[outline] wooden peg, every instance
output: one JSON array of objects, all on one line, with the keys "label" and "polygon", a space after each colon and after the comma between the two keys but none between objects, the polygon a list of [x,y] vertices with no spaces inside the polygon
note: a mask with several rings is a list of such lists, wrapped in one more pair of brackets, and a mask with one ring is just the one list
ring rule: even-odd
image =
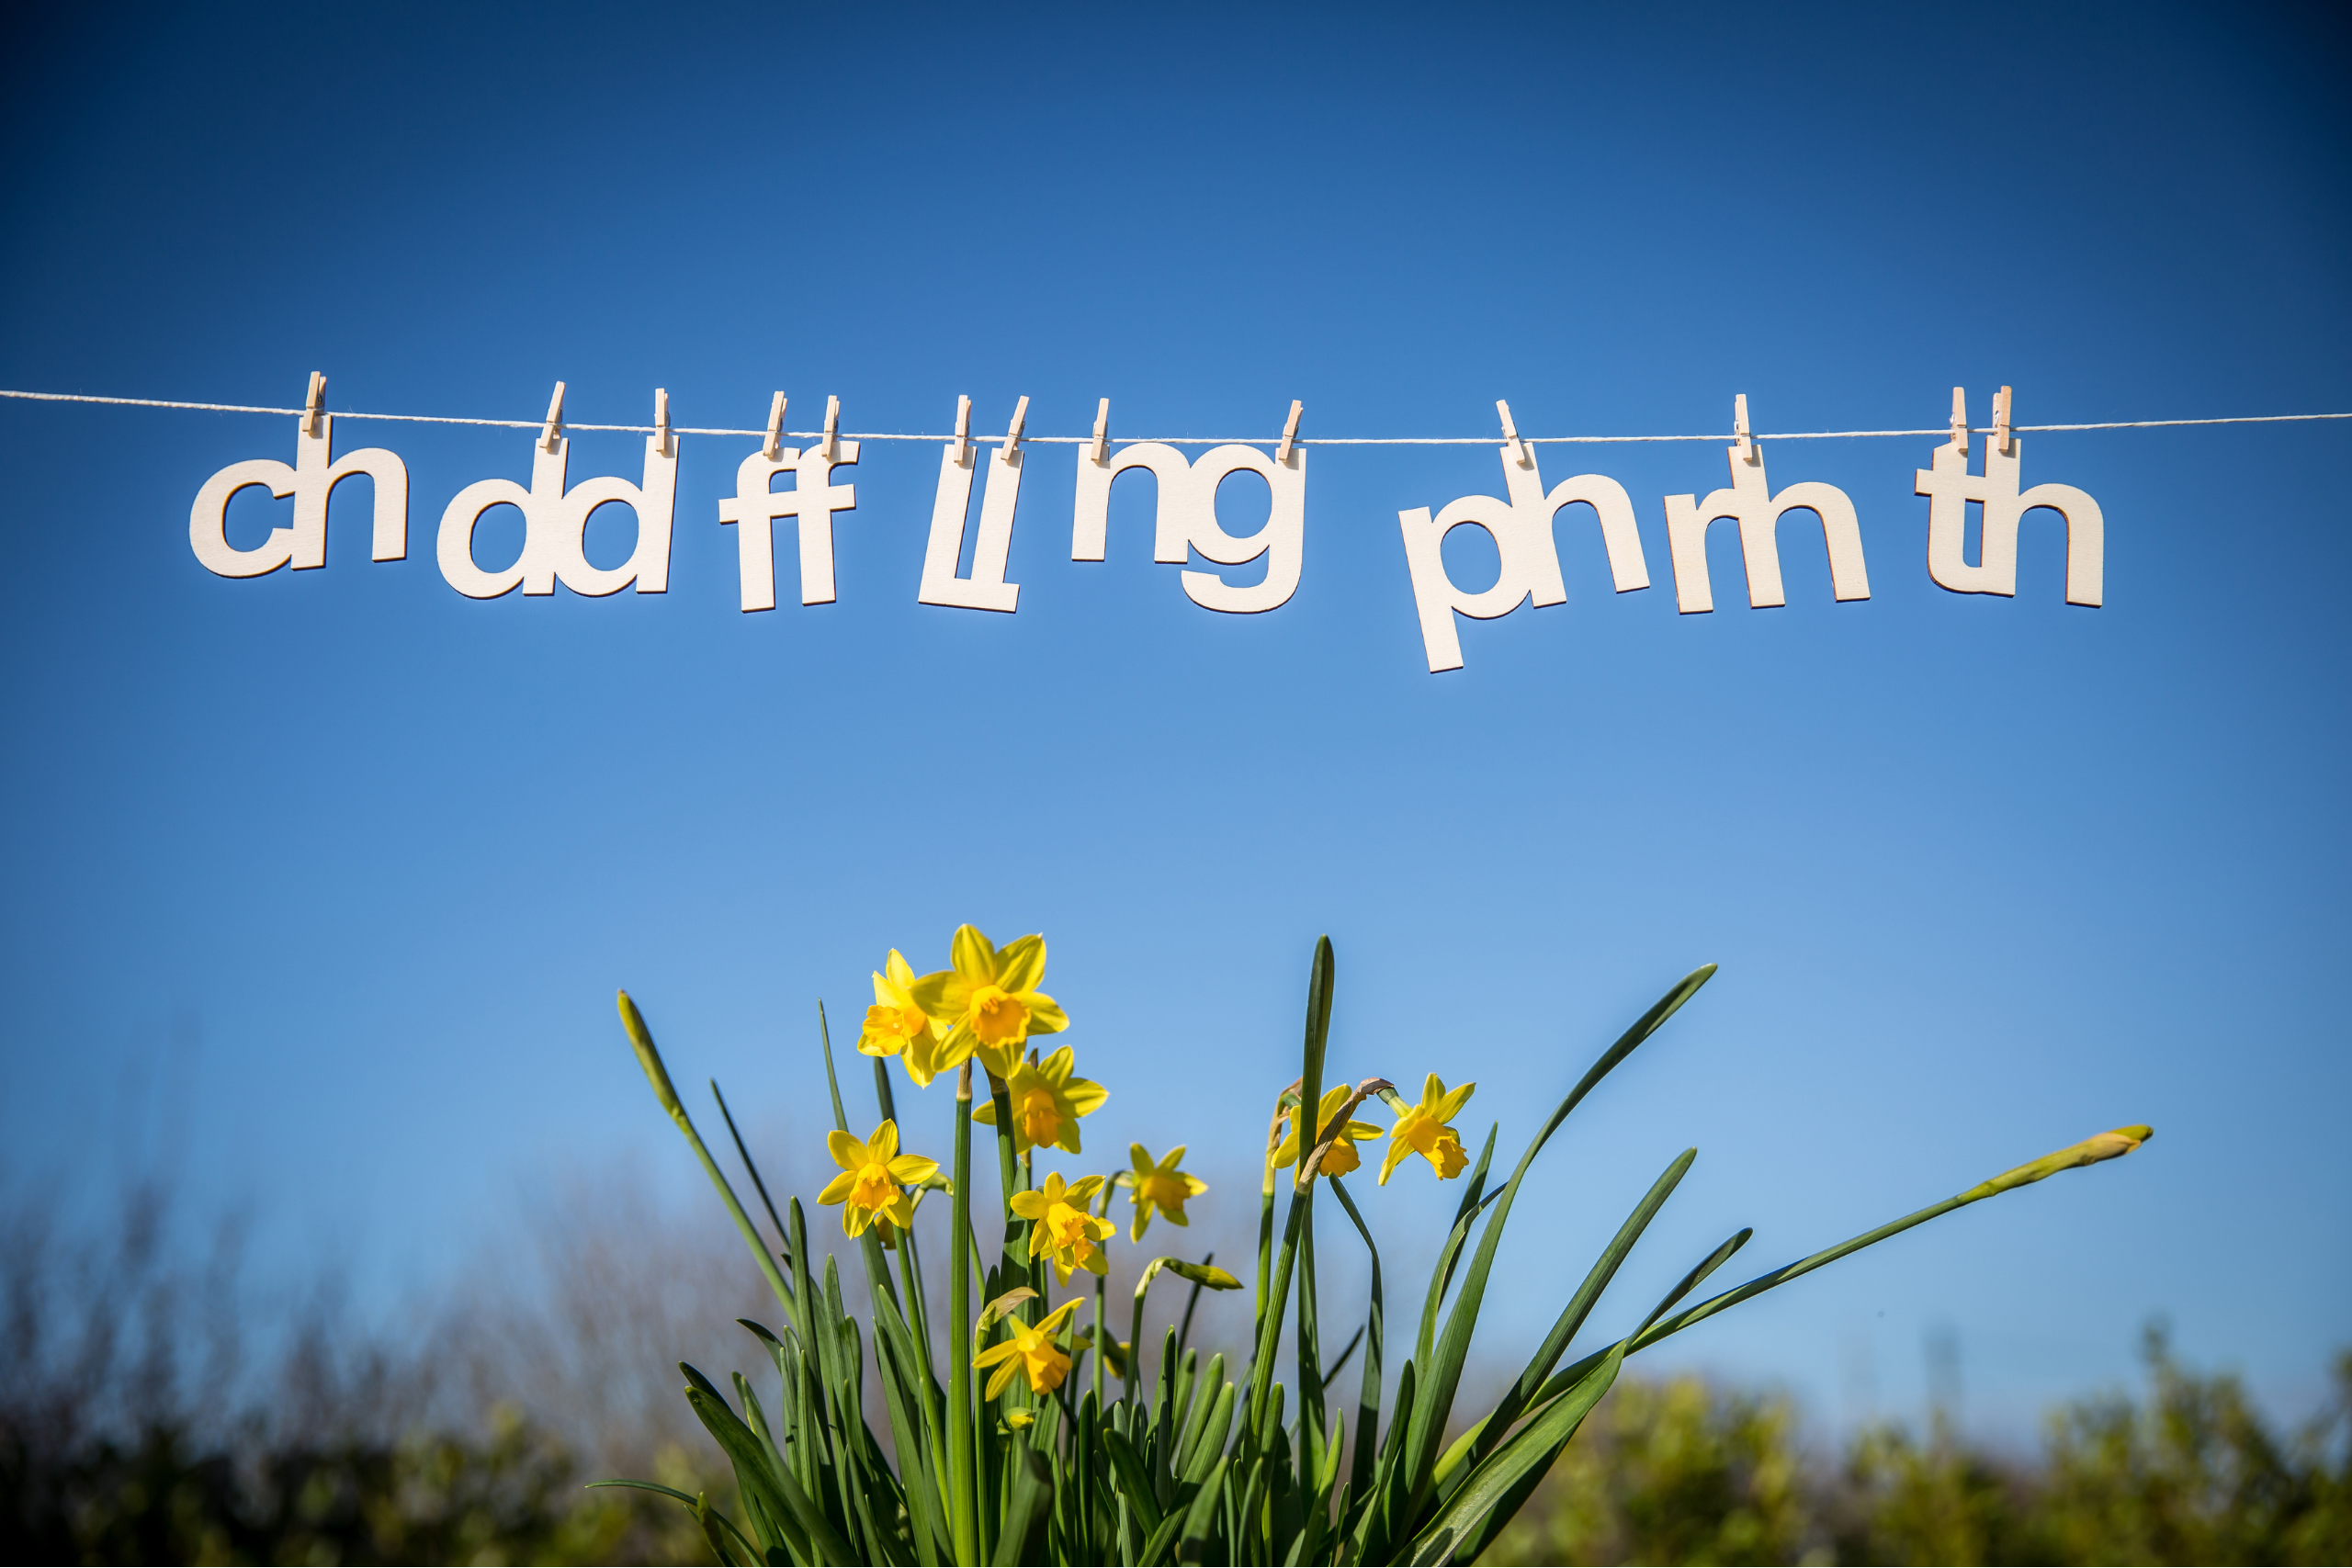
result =
[{"label": "wooden peg", "polygon": [[2004,457],[2012,455],[2011,420],[2012,416],[2012,389],[2003,385],[1996,393],[1994,401],[1994,447]]},{"label": "wooden peg", "polygon": [[1507,401],[1498,399],[1496,403],[1505,440],[1508,456],[1513,463],[1525,467],[1528,460],[1527,450],[1518,432]]},{"label": "wooden peg", "polygon": [[320,421],[323,412],[323,397],[325,379],[322,372],[312,371],[310,377],[306,397],[306,405],[302,429],[304,434],[313,436],[319,434]]},{"label": "wooden peg", "polygon": [[774,392],[763,451],[763,457],[772,461],[779,456],[784,432],[783,428],[787,406],[786,395],[781,389]]},{"label": "wooden peg", "polygon": [[1017,456],[1024,427],[1029,398],[1024,395],[1020,398],[1009,426],[1004,450],[1006,460],[1011,461]]},{"label": "wooden peg", "polygon": [[1099,464],[1107,460],[1109,400],[1106,397],[1100,400],[1092,434],[1092,460]]},{"label": "wooden peg", "polygon": [[1754,449],[1746,395],[1736,393],[1734,445],[1738,457],[1745,461],[1753,461]]},{"label": "wooden peg", "polygon": [[665,457],[673,453],[667,393],[665,389],[657,388],[655,397],[654,434],[657,450]]},{"label": "wooden peg", "polygon": [[1964,388],[1954,387],[1952,394],[1950,425],[1951,433],[1950,445],[1957,452],[1965,455],[1969,448],[1969,433]]},{"label": "wooden peg", "polygon": [[565,383],[560,381],[555,385],[540,442],[541,449],[550,453],[555,451],[561,438]]},{"label": "wooden peg", "polygon": [[955,431],[955,462],[960,467],[968,465],[970,457],[969,426],[971,405],[971,398],[959,395]]},{"label": "wooden peg", "polygon": [[1275,458],[1278,465],[1288,465],[1303,411],[1303,403],[1297,400],[1293,400]]},{"label": "wooden peg", "polygon": [[836,461],[838,450],[838,424],[840,403],[838,396],[829,395],[827,411],[822,430],[822,457],[829,463]]}]

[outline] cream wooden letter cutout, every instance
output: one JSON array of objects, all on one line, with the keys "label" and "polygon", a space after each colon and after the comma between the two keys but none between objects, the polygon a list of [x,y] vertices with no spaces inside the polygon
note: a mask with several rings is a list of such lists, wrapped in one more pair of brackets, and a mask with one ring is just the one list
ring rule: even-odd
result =
[{"label": "cream wooden letter cutout", "polygon": [[[531,488],[527,490],[504,478],[479,481],[462,489],[443,513],[435,552],[443,575],[459,592],[476,599],[496,598],[520,585],[526,596],[551,595],[558,581],[582,596],[607,596],[634,582],[639,594],[666,592],[677,466],[675,440],[668,426],[666,393],[656,390],[656,431],[646,439],[641,484],[609,476],[590,479],[566,491],[569,439],[561,434],[564,384],[558,382],[542,433],[535,443]],[[614,569],[595,569],[584,558],[583,537],[588,516],[607,502],[629,505],[638,519],[638,539],[629,559]],[[526,525],[525,546],[514,563],[496,572],[481,570],[472,556],[472,536],[481,513],[502,502],[522,510]]]},{"label": "cream wooden letter cutout", "polygon": [[1004,581],[1023,461],[1019,444],[1028,400],[1024,395],[1018,403],[1006,442],[990,454],[970,578],[958,577],[957,570],[967,525],[977,450],[969,439],[970,399],[959,396],[955,439],[944,445],[933,516],[918,595],[919,604],[1012,613],[1016,608],[1020,585]]},{"label": "cream wooden letter cutout", "polygon": [[[768,440],[738,465],[736,494],[718,502],[719,522],[738,528],[740,603],[744,613],[775,608],[773,525],[779,518],[797,517],[801,603],[805,605],[835,603],[836,595],[831,518],[834,513],[855,508],[855,486],[831,483],[831,468],[857,462],[859,443],[832,436],[831,457],[824,440],[801,450],[781,444],[785,396],[778,391],[773,403]],[[795,490],[778,492],[770,488],[775,476],[786,471],[796,474]],[[838,419],[838,398],[829,400],[829,430]]]},{"label": "cream wooden letter cutout", "polygon": [[[1148,441],[1108,451],[1106,399],[1091,445],[1080,446],[1071,559],[1101,562],[1105,553],[1109,498],[1113,482],[1121,472],[1139,467],[1153,472],[1158,487],[1153,559],[1165,564],[1184,564],[1192,549],[1218,565],[1237,566],[1267,557],[1266,578],[1257,584],[1233,586],[1215,573],[1186,570],[1180,575],[1185,593],[1198,605],[1223,613],[1253,614],[1277,609],[1295,592],[1303,569],[1305,448],[1286,435],[1278,459],[1252,446],[1232,444],[1212,447],[1189,463],[1174,446]],[[1227,475],[1247,469],[1266,479],[1272,502],[1267,522],[1258,533],[1242,538],[1225,533],[1215,513],[1217,488]]]},{"label": "cream wooden letter cutout", "polygon": [[[333,488],[347,478],[365,473],[374,483],[372,559],[379,561],[403,559],[406,553],[408,477],[403,461],[388,448],[363,448],[331,462],[333,416],[322,412],[324,377],[312,373],[305,410],[298,423],[296,464],[291,467],[272,459],[253,459],[232,464],[210,477],[199,490],[190,513],[189,539],[198,560],[215,574],[233,578],[260,576],[288,565],[296,570],[322,568],[325,564],[327,516]],[[232,498],[243,488],[265,487],[277,498],[294,497],[292,519],[251,550],[236,550],[225,541],[225,513]]]},{"label": "cream wooden letter cutout", "polygon": [[[2103,516],[2098,504],[2085,491],[2050,482],[2020,491],[2021,440],[2010,434],[2010,389],[2003,387],[1996,401],[1996,430],[1986,447],[1983,476],[1969,473],[1964,389],[1953,389],[1953,439],[1934,450],[1929,470],[1915,470],[1915,493],[1930,498],[1928,559],[1932,581],[1951,592],[2015,596],[2019,525],[2026,511],[2043,506],[2059,512],[2068,530],[2064,602],[2097,608],[2103,604]],[[1972,501],[1982,505],[1980,564],[1971,567],[1964,558],[1967,506]]]},{"label": "cream wooden letter cutout", "polygon": [[1714,609],[1705,549],[1705,532],[1713,521],[1728,518],[1737,521],[1751,607],[1780,607],[1786,604],[1776,541],[1777,521],[1786,510],[1812,509],[1823,523],[1835,600],[1841,602],[1864,600],[1871,596],[1858,521],[1850,500],[1838,489],[1820,481],[1803,482],[1771,492],[1760,451],[1749,433],[1745,394],[1736,399],[1736,442],[1727,448],[1733,488],[1712,491],[1702,502],[1688,494],[1664,498],[1679,613],[1708,613]]},{"label": "cream wooden letter cutout", "polygon": [[[1649,587],[1649,578],[1630,498],[1618,481],[1598,474],[1577,475],[1545,491],[1533,448],[1518,436],[1506,402],[1498,402],[1507,439],[1499,448],[1510,501],[1481,494],[1459,498],[1432,517],[1427,507],[1399,512],[1399,521],[1430,670],[1433,674],[1463,667],[1455,613],[1485,620],[1507,615],[1526,601],[1539,607],[1565,604],[1566,595],[1552,525],[1559,509],[1576,502],[1589,504],[1599,517],[1616,592],[1624,592]],[[1496,542],[1501,567],[1496,584],[1476,593],[1465,592],[1452,582],[1444,570],[1441,543],[1451,528],[1465,525],[1485,527]]]}]

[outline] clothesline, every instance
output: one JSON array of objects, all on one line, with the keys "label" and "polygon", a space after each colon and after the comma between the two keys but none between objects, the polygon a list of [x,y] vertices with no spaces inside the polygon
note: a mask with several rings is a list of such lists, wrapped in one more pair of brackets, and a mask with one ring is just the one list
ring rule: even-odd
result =
[{"label": "clothesline", "polygon": [[[2347,420],[2352,412],[2307,413],[2009,425],[2016,433],[2052,433]],[[1,389],[0,399],[300,417],[306,409]],[[540,430],[545,419],[501,419],[323,410],[337,420],[383,422]],[[1495,446],[1499,435],[1470,436],[1296,436],[1295,445],[1330,446]],[[1529,445],[1585,445],[1733,441],[1733,432],[1678,434],[1520,436]],[[1750,433],[1755,441],[1949,436],[1951,425],[1909,429]],[[1277,445],[1282,438],[1278,433],[1230,437],[1112,437],[1114,446],[1148,440],[1171,446]],[[951,442],[955,434],[838,431],[837,438],[860,441]],[[672,425],[673,435],[766,438],[766,429]],[[655,425],[566,422],[565,430],[651,434]],[[1094,435],[1022,435],[1023,443],[1091,445]],[[825,431],[780,431],[796,439],[820,439]],[[968,438],[983,444],[1005,437],[975,433]],[[1972,433],[1992,434],[1994,426],[1971,426]]]}]

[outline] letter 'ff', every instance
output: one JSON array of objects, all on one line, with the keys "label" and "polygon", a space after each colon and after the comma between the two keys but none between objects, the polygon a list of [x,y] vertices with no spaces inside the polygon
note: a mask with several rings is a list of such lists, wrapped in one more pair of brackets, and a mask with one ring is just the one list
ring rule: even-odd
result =
[{"label": "letter 'ff'", "polygon": [[[198,561],[214,573],[233,579],[264,575],[288,564],[297,570],[322,568],[325,565],[328,503],[334,488],[344,479],[363,473],[374,480],[373,560],[398,560],[405,558],[408,477],[402,459],[386,448],[364,448],[330,462],[333,418],[322,412],[304,415],[298,428],[297,463],[292,467],[272,459],[252,459],[230,465],[209,479],[197,495],[190,515],[190,544]],[[294,496],[291,526],[276,527],[263,543],[248,551],[232,548],[225,539],[225,513],[232,496],[247,487],[266,487],[276,497]]]},{"label": "letter 'ff'", "polygon": [[[569,441],[551,418],[548,431],[534,444],[532,483],[528,491],[504,478],[479,481],[461,490],[444,513],[438,531],[437,556],[442,575],[462,594],[476,599],[496,598],[520,585],[526,595],[550,595],[558,580],[582,596],[607,596],[634,582],[640,594],[666,592],[677,464],[674,437],[665,428],[647,437],[641,485],[609,476],[591,479],[566,491]],[[583,537],[589,514],[607,502],[629,505],[638,516],[638,541],[628,560],[614,569],[594,569],[584,557]],[[472,558],[472,536],[481,513],[502,502],[520,508],[526,521],[526,539],[517,560],[501,571],[483,571]]]}]

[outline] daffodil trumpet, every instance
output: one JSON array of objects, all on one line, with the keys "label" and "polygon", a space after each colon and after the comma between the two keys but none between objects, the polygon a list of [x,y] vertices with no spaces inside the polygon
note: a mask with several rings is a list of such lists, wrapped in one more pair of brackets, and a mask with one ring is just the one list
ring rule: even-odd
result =
[{"label": "daffodil trumpet", "polygon": [[[744,1524],[682,1494],[723,1562],[1290,1562],[1304,1568],[1474,1561],[1487,1551],[1634,1353],[1732,1307],[1951,1210],[2138,1151],[2152,1134],[2135,1123],[2086,1138],[1826,1250],[1686,1305],[1753,1233],[1743,1228],[1707,1256],[1614,1343],[1564,1367],[1562,1359],[1697,1155],[1687,1150],[1654,1183],[1586,1276],[1524,1369],[1484,1415],[1455,1408],[1499,1244],[1537,1156],[1596,1084],[1691,999],[1713,972],[1706,965],[1678,983],[1599,1056],[1536,1130],[1507,1180],[1489,1184],[1495,1133],[1474,1161],[1455,1123],[1475,1089],[1427,1073],[1414,1100],[1378,1077],[1326,1085],[1334,969],[1329,941],[1317,943],[1299,1080],[1278,1096],[1267,1128],[1250,1370],[1233,1380],[1188,1343],[1200,1292],[1241,1288],[1212,1261],[1157,1256],[1137,1270],[1127,1340],[1110,1338],[1105,1320],[1111,1246],[1140,1242],[1155,1222],[1185,1227],[1205,1186],[1183,1168],[1185,1145],[1159,1156],[1131,1143],[1126,1168],[1072,1179],[1045,1167],[1079,1151],[1078,1123],[1105,1106],[1108,1091],[1076,1076],[1070,1046],[1031,1047],[1069,1021],[1043,992],[1044,942],[1030,936],[999,950],[967,926],[952,942],[950,969],[921,977],[896,949],[879,971],[859,1049],[873,1062],[879,1122],[854,1136],[834,1084],[833,1178],[822,1189],[865,1267],[869,1323],[850,1319],[833,1259],[814,1255],[798,1200],[776,1209],[739,1131],[735,1145],[780,1231],[790,1280],[695,1132],[637,1006],[623,995],[621,1021],[657,1102],[688,1140],[790,1318],[782,1334],[749,1323],[779,1376],[759,1387],[739,1374],[734,1399],[690,1367],[686,1399],[733,1464]],[[1362,1145],[1382,1138],[1381,1180],[1417,1157],[1462,1193],[1430,1276],[1408,1369],[1382,1430],[1384,1284],[1372,1229],[1342,1178],[1363,1168]],[[1372,1257],[1368,1303],[1318,1302],[1314,1201],[1322,1177]],[[896,1072],[922,1085],[955,1066],[952,1173],[902,1145],[927,1141],[891,1104]],[[983,1264],[970,1182],[977,1062],[998,1142],[1004,1248]],[[925,1192],[948,1190],[946,1321],[927,1318],[914,1225]],[[1146,1375],[1143,1313],[1150,1285],[1169,1272],[1192,1282],[1182,1317],[1161,1334],[1157,1378]],[[1339,1420],[1329,1386],[1360,1346],[1354,1419]],[[1295,1323],[1297,1398],[1272,1378],[1283,1335]],[[1294,1172],[1280,1247],[1273,1246],[1274,1177]],[[861,1394],[877,1378],[889,1428],[885,1445]],[[1354,1117],[1376,1097],[1396,1116],[1386,1131]],[[1324,1325],[1353,1330],[1336,1360],[1322,1359]],[[1093,1319],[1080,1329],[1085,1292],[1067,1290],[1080,1271],[1092,1275]],[[1125,1237],[1110,1210],[1121,1192],[1133,1203]]]}]

